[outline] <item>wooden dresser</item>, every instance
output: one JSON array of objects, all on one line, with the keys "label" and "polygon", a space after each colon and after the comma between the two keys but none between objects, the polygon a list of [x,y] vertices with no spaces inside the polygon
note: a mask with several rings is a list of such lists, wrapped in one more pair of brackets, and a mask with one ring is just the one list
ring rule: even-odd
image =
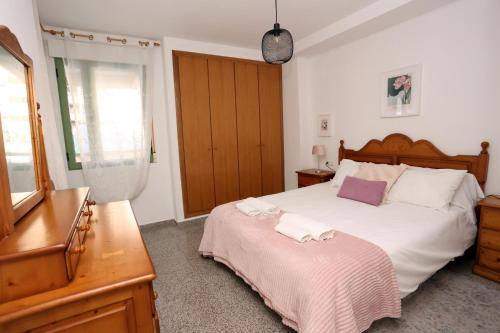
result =
[{"label": "wooden dresser", "polygon": [[476,262],[473,269],[475,273],[492,280],[500,282],[500,198],[492,197],[487,197],[479,203],[480,209],[480,219],[478,235],[478,245],[476,258]]},{"label": "wooden dresser", "polygon": [[32,61],[23,51],[15,35],[6,27],[0,25],[0,71],[2,75],[2,103],[0,110],[0,332],[147,332],[159,332],[159,323],[155,308],[152,281],[156,275],[128,201],[99,205],[89,200],[89,188],[53,191],[47,167],[41,120],[34,97]]},{"label": "wooden dresser", "polygon": [[317,172],[317,169],[308,169],[296,171],[298,178],[298,186],[299,188],[303,187],[317,184],[327,182],[334,177],[335,173],[332,171],[324,170],[320,170],[320,172]]},{"label": "wooden dresser", "polygon": [[0,242],[0,265],[2,269],[0,275],[0,302],[5,302],[49,290],[65,286],[73,279],[80,255],[84,253],[86,248],[85,244],[87,234],[91,227],[90,220],[92,213],[91,207],[93,203],[88,200],[89,188],[80,189],[49,192],[43,202],[35,207],[17,223],[15,231],[6,238]]},{"label": "wooden dresser", "polygon": [[[17,224],[14,233],[0,243],[2,294],[8,301],[0,303],[0,332],[156,332],[160,330],[154,302],[155,296],[151,282],[157,277],[128,201],[92,206],[87,205],[88,188],[61,191],[53,191]],[[31,254],[39,253],[29,260],[21,259],[19,275],[10,265],[15,265],[18,259],[9,257],[8,250],[13,249],[15,244],[24,251],[18,252],[31,258]],[[71,218],[71,212],[76,208],[79,213]],[[40,288],[51,290],[40,293]],[[32,296],[22,297],[28,291]]]}]

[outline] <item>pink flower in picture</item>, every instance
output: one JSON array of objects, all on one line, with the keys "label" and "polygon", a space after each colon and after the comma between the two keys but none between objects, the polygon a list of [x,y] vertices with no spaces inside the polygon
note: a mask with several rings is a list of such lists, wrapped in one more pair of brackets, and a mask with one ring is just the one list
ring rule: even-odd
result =
[{"label": "pink flower in picture", "polygon": [[407,79],[404,84],[404,89],[405,91],[409,91],[410,90],[412,86],[411,81],[410,79]]},{"label": "pink flower in picture", "polygon": [[394,82],[394,88],[397,90],[401,88],[405,83],[408,80],[406,76],[405,75],[398,77]]},{"label": "pink flower in picture", "polygon": [[410,104],[411,102],[412,78],[412,74],[403,74],[405,75],[396,76],[389,79],[388,96],[394,99],[393,103]]}]

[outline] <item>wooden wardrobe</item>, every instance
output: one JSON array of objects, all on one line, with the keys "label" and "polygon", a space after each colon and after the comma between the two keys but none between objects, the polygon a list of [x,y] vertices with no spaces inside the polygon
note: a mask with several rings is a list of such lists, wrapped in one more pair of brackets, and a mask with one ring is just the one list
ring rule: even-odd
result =
[{"label": "wooden wardrobe", "polygon": [[282,92],[281,66],[268,64],[264,62],[177,51],[173,52],[181,176],[183,191],[184,212],[186,217],[205,214],[218,205],[252,196],[256,197],[280,192],[284,189],[283,158]]}]

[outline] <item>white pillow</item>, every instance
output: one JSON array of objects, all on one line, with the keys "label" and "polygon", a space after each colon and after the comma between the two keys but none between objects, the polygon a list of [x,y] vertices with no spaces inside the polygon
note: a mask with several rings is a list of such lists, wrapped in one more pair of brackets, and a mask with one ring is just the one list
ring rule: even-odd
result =
[{"label": "white pillow", "polygon": [[388,199],[391,202],[401,202],[439,209],[448,207],[466,174],[466,170],[434,169],[410,167],[401,175],[390,191]]},{"label": "white pillow", "polygon": [[331,186],[334,187],[340,187],[343,183],[344,180],[346,176],[354,176],[355,173],[358,172],[359,166],[360,163],[352,160],[347,159],[343,159],[340,163],[339,167],[336,172],[334,177],[331,181]]},{"label": "white pillow", "polygon": [[450,204],[468,210],[473,210],[476,206],[479,201],[485,197],[483,192],[476,178],[473,174],[467,173],[463,179],[452,200]]}]

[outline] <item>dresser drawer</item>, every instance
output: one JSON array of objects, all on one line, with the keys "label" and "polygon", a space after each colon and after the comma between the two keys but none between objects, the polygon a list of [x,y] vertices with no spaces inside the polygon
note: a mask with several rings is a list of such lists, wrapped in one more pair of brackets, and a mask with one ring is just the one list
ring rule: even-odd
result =
[{"label": "dresser drawer", "polygon": [[479,264],[492,270],[496,271],[500,271],[500,252],[480,247],[478,251],[479,251]]},{"label": "dresser drawer", "polygon": [[78,263],[80,255],[85,251],[85,245],[81,244],[80,240],[79,231],[75,230],[72,237],[68,247],[65,252],[65,257],[67,269],[67,272],[69,280],[73,280]]},{"label": "dresser drawer", "polygon": [[84,253],[86,249],[85,244],[86,237],[91,228],[91,224],[90,224],[93,213],[88,204],[85,204],[80,212],[78,216],[78,222],[76,223],[74,231],[70,242],[65,254],[68,278],[73,279],[78,263],[80,256]]},{"label": "dresser drawer", "polygon": [[298,186],[301,187],[308,186],[321,183],[321,181],[319,178],[312,176],[304,175],[300,175],[298,181]]},{"label": "dresser drawer", "polygon": [[480,234],[479,240],[479,245],[486,248],[491,249],[498,251],[500,251],[500,231],[496,231],[488,229],[481,229]]},{"label": "dresser drawer", "polygon": [[481,223],[483,228],[487,228],[496,230],[500,231],[500,209],[497,209],[489,207],[482,207],[482,214]]}]

